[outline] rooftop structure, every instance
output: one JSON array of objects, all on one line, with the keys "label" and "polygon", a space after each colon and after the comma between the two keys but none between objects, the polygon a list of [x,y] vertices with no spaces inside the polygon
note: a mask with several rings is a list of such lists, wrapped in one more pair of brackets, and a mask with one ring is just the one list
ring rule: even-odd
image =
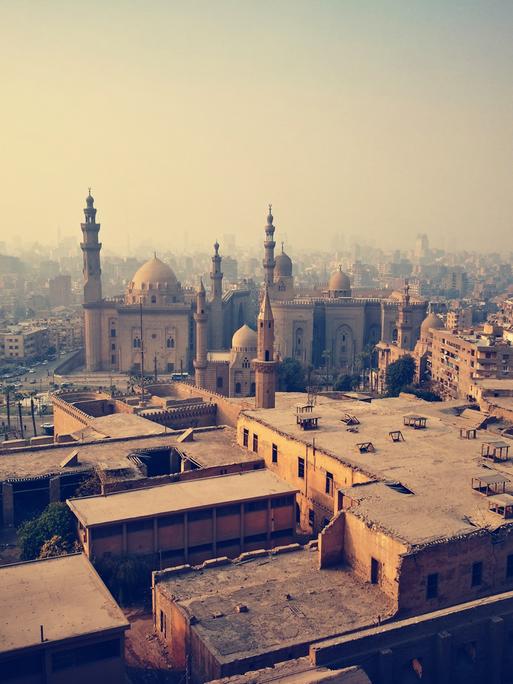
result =
[{"label": "rooftop structure", "polygon": [[178,482],[139,490],[120,492],[106,496],[93,496],[74,499],[70,499],[68,503],[71,509],[84,526],[92,526],[175,513],[179,511],[202,509],[268,497],[276,497],[294,494],[296,490],[267,470],[263,469],[250,472],[211,478],[203,478],[191,481]]},{"label": "rooftop structure", "polygon": [[[281,547],[272,552],[261,551],[244,555],[232,562],[222,562],[217,566],[192,569],[188,567],[154,574],[155,612],[159,634],[169,643],[174,662],[179,666],[183,646],[181,639],[189,637],[197,644],[190,662],[193,683],[271,665],[282,660],[307,655],[309,644],[321,639],[377,624],[394,613],[391,601],[378,589],[361,582],[348,570],[318,570],[316,548],[295,546]],[[178,611],[172,609],[172,603],[179,607]]]},{"label": "rooftop structure", "polygon": [[0,617],[0,672],[10,680],[9,675],[42,677],[36,681],[60,682],[66,669],[70,681],[86,681],[82,677],[88,674],[93,682],[98,677],[108,676],[110,682],[121,684],[124,680],[123,665],[123,633],[129,626],[125,617],[85,556],[79,554],[37,561],[10,565],[0,567],[0,602],[2,606]]}]

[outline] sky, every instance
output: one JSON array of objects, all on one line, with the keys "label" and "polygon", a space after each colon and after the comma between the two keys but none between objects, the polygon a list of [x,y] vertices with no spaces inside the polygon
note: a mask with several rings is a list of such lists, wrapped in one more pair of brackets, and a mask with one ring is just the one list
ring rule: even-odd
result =
[{"label": "sky", "polygon": [[451,249],[513,250],[513,3],[509,1],[409,0],[308,0],[87,0],[0,0],[0,241],[54,243],[57,236],[79,235],[88,186],[92,186],[105,248],[131,252],[141,243],[172,251],[206,245],[228,233],[236,234],[238,245],[255,244],[262,238],[268,203],[272,201],[277,233],[298,249],[330,247],[336,234],[347,245],[353,240],[386,248],[411,248],[418,232],[426,232],[434,246]]}]

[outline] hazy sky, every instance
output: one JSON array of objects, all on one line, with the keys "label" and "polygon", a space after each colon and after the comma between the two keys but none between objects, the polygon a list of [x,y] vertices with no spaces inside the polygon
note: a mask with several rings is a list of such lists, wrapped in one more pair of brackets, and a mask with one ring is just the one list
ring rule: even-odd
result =
[{"label": "hazy sky", "polygon": [[105,246],[121,250],[144,239],[172,250],[185,238],[201,243],[234,231],[241,243],[261,236],[269,200],[273,202],[276,227],[299,247],[329,245],[334,232],[355,236],[387,247],[412,244],[417,231],[426,231],[437,246],[513,250],[513,2],[440,0],[389,2],[344,1],[144,0],[0,0],[0,239],[54,240],[59,227],[61,235],[78,234],[88,184],[93,186]]}]

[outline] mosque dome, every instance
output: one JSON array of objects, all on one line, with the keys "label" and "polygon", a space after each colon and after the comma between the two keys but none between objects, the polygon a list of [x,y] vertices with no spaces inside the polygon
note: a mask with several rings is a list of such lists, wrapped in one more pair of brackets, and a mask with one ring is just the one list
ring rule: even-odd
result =
[{"label": "mosque dome", "polygon": [[329,292],[351,292],[351,285],[350,281],[349,276],[345,273],[339,268],[337,271],[333,272],[329,280],[328,287]]},{"label": "mosque dome", "polygon": [[275,276],[280,277],[292,277],[292,261],[290,257],[284,252],[283,252],[275,257]]},{"label": "mosque dome", "polygon": [[257,348],[257,332],[246,324],[245,324],[235,332],[232,338],[232,349],[239,349],[248,350]]},{"label": "mosque dome", "polygon": [[134,275],[130,284],[130,288],[136,290],[161,289],[176,289],[178,284],[177,279],[172,269],[155,255],[154,257],[143,264]]},{"label": "mosque dome", "polygon": [[442,321],[439,316],[434,313],[430,313],[424,320],[421,325],[421,336],[426,336],[430,329],[443,329],[444,325]]}]

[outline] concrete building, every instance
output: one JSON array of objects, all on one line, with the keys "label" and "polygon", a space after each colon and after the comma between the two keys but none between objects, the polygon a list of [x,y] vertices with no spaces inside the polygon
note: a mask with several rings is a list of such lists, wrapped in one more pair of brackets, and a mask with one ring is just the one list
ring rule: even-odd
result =
[{"label": "concrete building", "polygon": [[22,682],[26,684],[67,684],[71,682],[78,684],[109,681],[113,684],[124,684],[124,633],[130,627],[125,617],[85,556],[80,554],[0,567],[0,601],[2,608],[0,615],[0,678],[2,682]]},{"label": "concrete building", "polygon": [[21,361],[30,361],[35,359],[42,358],[48,353],[49,344],[48,327],[17,327],[0,333],[0,358],[11,359],[15,359]]},{"label": "concrete building", "polygon": [[62,306],[68,307],[72,302],[72,297],[71,276],[64,274],[62,275],[58,275],[48,280],[49,292],[49,302],[51,307]]},{"label": "concrete building", "polygon": [[472,326],[472,307],[467,307],[448,311],[447,314],[445,327],[449,330],[456,330],[460,331],[469,330]]},{"label": "concrete building", "polygon": [[77,519],[78,537],[88,558],[99,560],[104,556],[131,554],[143,556],[156,568],[188,563],[194,565],[219,556],[235,557],[246,551],[291,543],[295,536],[295,489],[265,469],[250,472],[197,479],[108,495],[69,499],[67,503]]},{"label": "concrete building", "polygon": [[[170,373],[189,369],[194,355],[193,309],[172,269],[155,255],[140,267],[129,282],[124,294],[109,299],[103,297],[100,256],[102,246],[99,240],[100,223],[96,223],[96,209],[90,192],[86,199],[85,220],[81,225],[83,236],[81,246],[84,262],[83,272],[84,282],[84,337],[87,371],[108,370],[146,372]],[[210,348],[225,348],[236,329],[251,318],[250,291],[242,289],[232,289],[223,294],[220,245],[216,242],[211,271],[211,296],[206,304],[209,314],[208,340]]]},{"label": "concrete building", "polygon": [[461,333],[444,330],[433,330],[432,353],[432,380],[437,383],[439,393],[445,398],[462,398],[471,399],[475,398],[471,388],[476,381],[487,379],[508,379],[513,378],[513,348],[511,342],[495,334],[496,330],[491,326],[487,325],[483,330],[474,332]]},{"label": "concrete building", "polygon": [[327,637],[376,625],[394,613],[393,604],[377,586],[369,586],[346,569],[319,569],[316,549],[314,544],[309,547],[295,545],[280,547],[270,552],[262,550],[244,554],[235,560],[219,559],[195,568],[184,566],[153,573],[153,603],[155,627],[158,635],[166,644],[175,669],[185,669],[187,660],[190,680],[194,684],[270,666],[283,661],[308,655],[310,643]]}]

